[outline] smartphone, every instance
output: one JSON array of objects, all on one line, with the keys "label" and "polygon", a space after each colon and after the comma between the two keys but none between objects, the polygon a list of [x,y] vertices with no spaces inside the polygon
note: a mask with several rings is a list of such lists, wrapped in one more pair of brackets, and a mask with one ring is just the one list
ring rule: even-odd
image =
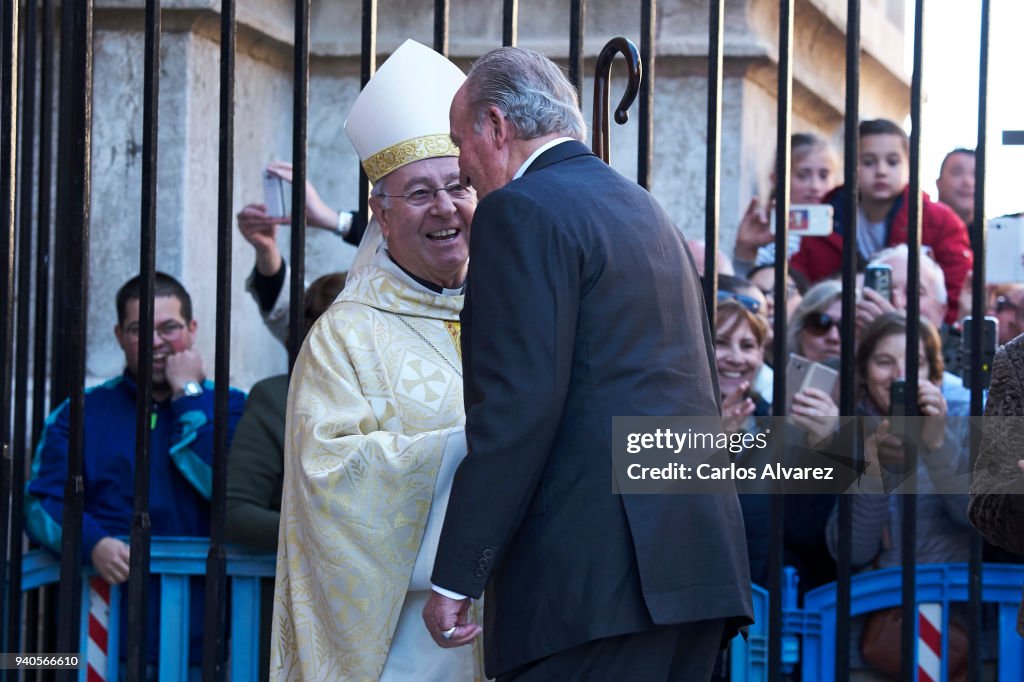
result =
[{"label": "smartphone", "polygon": [[285,183],[281,178],[273,174],[268,171],[264,170],[263,175],[264,199],[267,215],[274,218],[284,217],[286,214],[285,205]]},{"label": "smartphone", "polygon": [[887,264],[875,264],[866,266],[863,283],[864,288],[869,288],[874,290],[885,299],[892,302],[892,267]]},{"label": "smartphone", "polygon": [[[979,355],[981,363],[982,379],[982,388],[987,390],[990,386],[992,365],[995,357],[998,335],[998,319],[991,316],[985,316],[982,323],[982,347]],[[966,316],[963,321],[960,352],[961,374],[964,388],[972,388],[971,381],[972,339],[974,323],[972,316]]]},{"label": "smartphone", "polygon": [[1024,281],[1024,216],[994,218],[988,222],[986,245],[986,279],[989,284],[1014,283]]},{"label": "smartphone", "polygon": [[[789,210],[789,233],[795,236],[827,236],[833,232],[833,207],[828,204],[792,204]],[[771,231],[775,232],[775,210],[769,211]]]},{"label": "smartphone", "polygon": [[786,415],[791,413],[793,398],[796,394],[809,388],[819,389],[835,399],[835,392],[838,385],[839,373],[835,369],[810,360],[795,353],[791,353],[788,361],[786,379],[787,384]]}]

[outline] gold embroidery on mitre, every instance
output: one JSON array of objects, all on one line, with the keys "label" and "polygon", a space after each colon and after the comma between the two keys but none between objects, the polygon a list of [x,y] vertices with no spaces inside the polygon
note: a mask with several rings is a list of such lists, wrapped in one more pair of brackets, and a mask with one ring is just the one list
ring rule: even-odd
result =
[{"label": "gold embroidery on mitre", "polygon": [[398,143],[375,153],[362,162],[363,167],[371,183],[375,183],[381,178],[399,168],[412,162],[428,158],[459,155],[458,148],[447,134],[434,134],[415,138]]}]

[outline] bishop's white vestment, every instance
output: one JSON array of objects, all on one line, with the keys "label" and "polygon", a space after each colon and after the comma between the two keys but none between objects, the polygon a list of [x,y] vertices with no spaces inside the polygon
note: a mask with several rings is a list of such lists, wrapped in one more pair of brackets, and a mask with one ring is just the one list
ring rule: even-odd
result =
[{"label": "bishop's white vestment", "polygon": [[381,248],[369,263],[353,271],[338,299],[312,328],[297,359],[289,388],[284,465],[285,470],[272,630],[271,677],[276,680],[440,680],[456,682],[483,678],[479,644],[444,650],[432,642],[420,615],[430,590],[429,580],[452,477],[466,450],[458,320],[464,296],[437,294],[405,274]]}]

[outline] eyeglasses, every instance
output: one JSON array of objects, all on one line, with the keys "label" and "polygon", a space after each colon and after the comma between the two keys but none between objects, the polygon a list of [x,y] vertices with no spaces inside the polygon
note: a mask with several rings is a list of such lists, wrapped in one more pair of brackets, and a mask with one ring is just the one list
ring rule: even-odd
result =
[{"label": "eyeglasses", "polygon": [[822,312],[810,313],[805,316],[805,329],[812,334],[816,336],[824,336],[828,334],[834,326],[838,329],[841,324],[841,320]]},{"label": "eyeglasses", "polygon": [[392,195],[381,193],[380,196],[403,199],[409,206],[425,206],[434,202],[438,193],[442,191],[446,192],[452,200],[464,200],[469,198],[473,194],[471,189],[459,183],[452,183],[445,186],[437,188],[423,188],[417,189],[405,194]]},{"label": "eyeglasses", "polygon": [[731,291],[725,291],[719,290],[717,296],[717,301],[721,302],[729,300],[735,300],[752,313],[757,314],[760,312],[761,304],[757,299]]},{"label": "eyeglasses", "polygon": [[[164,340],[170,342],[174,342],[180,338],[185,326],[180,323],[172,321],[168,321],[156,327],[154,331]],[[140,325],[134,322],[125,329],[126,335],[131,339],[137,341],[140,335]]]},{"label": "eyeglasses", "polygon": [[994,308],[996,312],[1010,311],[1017,312],[1018,310],[1018,306],[1006,297],[1002,295],[996,297]]},{"label": "eyeglasses", "polygon": [[[790,297],[794,296],[797,292],[797,288],[794,283],[790,283],[786,285],[786,296]],[[769,289],[761,289],[764,296],[770,301],[774,298],[775,291],[774,287]]]}]

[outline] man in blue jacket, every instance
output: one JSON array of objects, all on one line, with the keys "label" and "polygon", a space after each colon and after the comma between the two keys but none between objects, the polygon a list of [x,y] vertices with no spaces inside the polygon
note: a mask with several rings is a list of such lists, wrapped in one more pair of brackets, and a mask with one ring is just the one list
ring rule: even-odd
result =
[{"label": "man in blue jacket", "polygon": [[[154,314],[150,467],[150,512],[153,536],[208,536],[214,441],[214,394],[212,382],[207,381],[201,356],[193,347],[197,328],[188,291],[175,279],[157,271],[154,283]],[[113,331],[125,355],[126,368],[123,374],[85,392],[84,463],[85,502],[82,523],[83,555],[109,584],[126,583],[129,573],[129,547],[125,541],[130,535],[133,513],[136,411],[136,379],[138,372],[140,339],[140,277],[133,278],[120,289],[116,298],[118,322]],[[69,405],[66,400],[48,419],[37,449],[25,502],[26,531],[35,540],[54,551],[60,551],[69,436]],[[193,580],[190,604],[190,662],[201,662],[203,609],[202,578]],[[157,661],[159,637],[159,583],[150,583],[148,661]],[[229,389],[229,441],[243,411],[245,394],[235,389]],[[127,594],[121,601],[121,657],[126,654]]]}]

